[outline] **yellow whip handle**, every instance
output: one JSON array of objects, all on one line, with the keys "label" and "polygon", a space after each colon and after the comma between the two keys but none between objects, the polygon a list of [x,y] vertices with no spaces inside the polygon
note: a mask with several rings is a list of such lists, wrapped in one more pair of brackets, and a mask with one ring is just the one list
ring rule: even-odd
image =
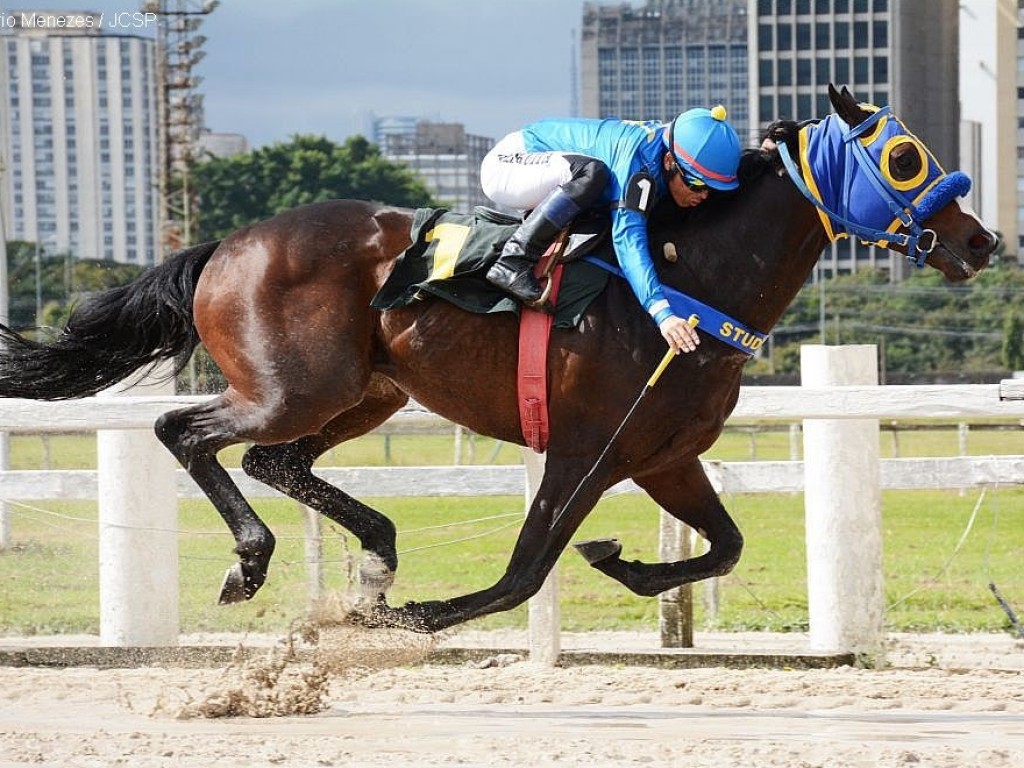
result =
[{"label": "yellow whip handle", "polygon": [[[664,372],[676,354],[670,346],[659,364],[651,376],[648,380],[646,385],[648,388],[653,387]],[[687,323],[692,327],[697,327],[699,320],[697,314],[693,314],[687,319]]]}]

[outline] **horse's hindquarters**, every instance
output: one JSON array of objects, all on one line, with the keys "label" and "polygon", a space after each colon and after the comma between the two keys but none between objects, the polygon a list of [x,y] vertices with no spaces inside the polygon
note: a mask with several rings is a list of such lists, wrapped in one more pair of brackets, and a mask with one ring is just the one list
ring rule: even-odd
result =
[{"label": "horse's hindquarters", "polygon": [[397,255],[408,241],[409,214],[355,201],[332,201],[293,210],[242,230],[225,239],[201,275],[195,295],[194,314],[199,335],[229,384],[228,396],[239,406],[260,414],[239,438],[263,444],[285,442],[316,432],[338,414],[360,403],[369,385],[378,329],[378,314],[368,304]]}]

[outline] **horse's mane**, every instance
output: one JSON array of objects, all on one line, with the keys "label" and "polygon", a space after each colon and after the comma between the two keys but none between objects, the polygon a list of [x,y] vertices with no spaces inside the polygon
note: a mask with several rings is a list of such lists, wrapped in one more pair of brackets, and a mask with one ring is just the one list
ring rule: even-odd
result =
[{"label": "horse's mane", "polygon": [[777,154],[775,150],[768,151],[761,148],[751,148],[744,151],[741,157],[739,168],[737,172],[737,177],[740,183],[739,192],[746,185],[767,173],[774,170]]},{"label": "horse's mane", "polygon": [[800,130],[810,121],[776,120],[767,126],[760,139],[758,148],[746,150],[742,156],[738,173],[741,189],[745,181],[749,182],[770,170],[780,174],[784,168],[776,146],[784,143],[792,152],[796,153]]}]

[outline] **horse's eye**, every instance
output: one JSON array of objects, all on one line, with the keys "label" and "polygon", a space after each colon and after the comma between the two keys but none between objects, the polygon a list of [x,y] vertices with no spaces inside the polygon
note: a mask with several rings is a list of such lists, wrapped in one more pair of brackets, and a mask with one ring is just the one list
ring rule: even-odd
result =
[{"label": "horse's eye", "polygon": [[898,146],[890,156],[890,171],[895,178],[902,181],[912,177],[919,171],[923,163],[920,153],[916,148],[906,142]]},{"label": "horse's eye", "polygon": [[895,189],[903,191],[913,189],[923,183],[927,175],[928,165],[925,150],[914,137],[906,135],[899,135],[888,140],[883,148],[881,159],[881,169],[884,176]]}]

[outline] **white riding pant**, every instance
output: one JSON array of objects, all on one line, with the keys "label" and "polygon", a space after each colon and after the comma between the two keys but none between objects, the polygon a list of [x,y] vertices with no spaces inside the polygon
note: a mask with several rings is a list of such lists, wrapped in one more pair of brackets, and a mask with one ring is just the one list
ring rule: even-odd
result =
[{"label": "white riding pant", "polygon": [[552,151],[530,153],[526,151],[522,133],[517,131],[506,135],[490,150],[481,163],[480,174],[481,187],[485,195],[497,204],[523,210],[532,210],[554,189],[574,178],[571,165],[564,153]]}]

